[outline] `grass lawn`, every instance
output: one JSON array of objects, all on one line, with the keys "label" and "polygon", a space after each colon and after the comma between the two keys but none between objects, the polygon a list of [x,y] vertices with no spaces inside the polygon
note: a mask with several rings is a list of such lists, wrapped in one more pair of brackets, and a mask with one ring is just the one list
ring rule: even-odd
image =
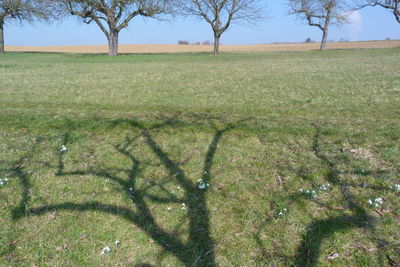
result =
[{"label": "grass lawn", "polygon": [[[400,53],[398,49],[339,50],[298,52],[228,53],[216,57],[205,53],[183,54],[142,54],[111,57],[104,55],[22,53],[6,53],[0,57],[0,184],[0,266],[292,266],[388,266],[400,262],[400,70]],[[112,251],[100,255],[107,245]],[[202,182],[210,187],[198,189]],[[63,144],[68,151],[59,152]]]}]

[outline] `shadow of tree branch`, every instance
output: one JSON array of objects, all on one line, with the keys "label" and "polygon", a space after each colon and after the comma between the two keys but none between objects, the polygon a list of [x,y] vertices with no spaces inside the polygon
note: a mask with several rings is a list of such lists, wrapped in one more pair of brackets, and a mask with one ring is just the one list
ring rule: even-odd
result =
[{"label": "shadow of tree branch", "polygon": [[340,180],[341,173],[338,169],[336,163],[328,158],[325,154],[322,153],[320,144],[321,132],[322,132],[320,126],[314,125],[316,129],[316,133],[313,140],[312,149],[315,156],[326,166],[328,171],[324,178],[332,185],[339,188],[343,199],[345,200],[347,207],[354,215],[341,215],[324,219],[317,220],[310,224],[307,228],[308,229],[303,237],[300,245],[298,246],[295,258],[295,266],[316,266],[320,253],[320,248],[323,240],[331,236],[338,231],[345,231],[356,228],[367,228],[374,233],[374,223],[373,219],[364,208],[355,202],[353,196],[348,189],[349,184]]},{"label": "shadow of tree branch", "polygon": [[[171,118],[150,128],[145,127],[135,120],[128,120],[131,127],[140,129],[141,135],[153,153],[161,162],[170,175],[184,190],[184,198],[179,198],[170,193],[165,197],[155,195],[147,192],[148,188],[137,188],[137,180],[145,165],[130,152],[130,147],[138,136],[131,138],[127,138],[120,144],[113,146],[119,153],[129,159],[131,165],[126,169],[121,169],[127,174],[128,180],[113,173],[113,169],[104,169],[100,170],[91,168],[81,170],[65,171],[64,154],[60,153],[58,157],[58,165],[55,176],[90,175],[103,179],[109,179],[119,184],[131,199],[135,209],[131,209],[102,203],[96,201],[81,203],[67,202],[56,205],[46,205],[32,208],[28,208],[29,196],[31,185],[25,173],[19,167],[15,167],[15,173],[20,179],[23,193],[20,205],[12,212],[12,217],[15,221],[29,216],[39,216],[51,212],[59,210],[84,212],[89,211],[97,211],[121,217],[128,221],[133,223],[146,233],[166,251],[172,254],[187,266],[215,266],[214,243],[210,231],[210,215],[207,205],[207,190],[199,190],[196,185],[185,173],[181,167],[170,158],[157,143],[150,131],[175,124],[175,120]],[[158,224],[146,199],[159,203],[187,203],[187,215],[189,222],[189,239],[185,241],[181,240],[175,232],[168,232]],[[231,124],[221,130],[216,129],[212,124],[215,132],[206,152],[203,169],[202,179],[208,183],[212,178],[212,169],[214,157],[223,134],[235,126]],[[68,131],[63,138],[63,144],[67,145],[70,141]],[[161,184],[160,187],[163,192],[169,193]],[[118,124],[117,120],[114,125]]]},{"label": "shadow of tree branch", "polygon": [[22,194],[20,204],[12,212],[12,217],[13,219],[17,218],[21,216],[28,216],[28,204],[30,200],[30,191],[32,186],[29,177],[29,173],[25,169],[25,164],[32,159],[33,155],[35,154],[38,147],[42,139],[37,137],[35,141],[28,151],[17,160],[12,163],[12,167],[10,169],[12,176],[16,177],[19,181],[21,185],[22,189]]}]

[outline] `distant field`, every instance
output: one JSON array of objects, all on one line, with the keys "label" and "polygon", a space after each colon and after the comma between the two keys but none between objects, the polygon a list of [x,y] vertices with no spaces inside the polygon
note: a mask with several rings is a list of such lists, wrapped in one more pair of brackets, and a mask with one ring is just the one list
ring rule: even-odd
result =
[{"label": "distant field", "polygon": [[[120,45],[119,50],[120,53],[164,53],[187,52],[203,52],[212,51],[212,46],[200,45],[152,45]],[[319,43],[312,43],[308,44],[274,44],[252,45],[221,45],[221,51],[226,52],[275,51],[291,51],[314,50],[319,49]],[[108,49],[107,45],[90,45],[86,46],[52,46],[46,47],[10,46],[6,46],[6,51],[31,52],[51,52],[74,53],[107,53]],[[387,48],[400,47],[400,40],[393,40],[389,41],[380,41],[358,42],[340,42],[328,43],[327,48],[330,49],[346,49],[369,48]]]},{"label": "distant field", "polygon": [[115,57],[100,54],[26,53],[8,52],[0,57],[0,266],[132,266],[136,267],[181,266],[194,267],[239,266],[393,266],[400,261],[400,48],[379,49],[273,52],[227,52],[215,57],[207,53],[128,54]]}]

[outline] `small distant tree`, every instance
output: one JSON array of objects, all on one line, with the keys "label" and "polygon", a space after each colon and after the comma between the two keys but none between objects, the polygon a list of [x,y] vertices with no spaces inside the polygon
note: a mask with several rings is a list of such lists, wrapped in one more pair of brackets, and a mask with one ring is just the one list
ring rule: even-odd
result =
[{"label": "small distant tree", "polygon": [[321,41],[320,50],[326,50],[326,42],[328,37],[329,27],[334,24],[338,24],[339,25],[348,22],[347,15],[349,12],[349,8],[345,4],[345,0],[289,0],[290,11],[289,14],[293,14],[298,16],[302,19],[307,21],[308,25],[319,28],[323,33],[322,39]]},{"label": "small distant tree", "polygon": [[357,1],[358,7],[361,8],[368,6],[378,6],[382,7],[391,11],[395,17],[398,23],[400,23],[400,0],[359,0],[361,1]]},{"label": "small distant tree", "polygon": [[46,20],[50,19],[51,15],[51,3],[47,1],[43,0],[0,0],[0,53],[4,53],[4,28],[6,21],[16,20],[20,22],[27,21],[32,22],[36,19],[41,19]]},{"label": "small distant tree", "polygon": [[310,40],[312,39],[308,37],[305,41],[305,43],[311,43],[314,41]]},{"label": "small distant tree", "polygon": [[260,4],[260,0],[183,0],[181,6],[182,14],[195,16],[205,20],[212,28],[214,35],[214,54],[219,54],[220,37],[229,27],[233,23],[253,23],[263,18],[263,12]]},{"label": "small distant tree", "polygon": [[118,36],[120,31],[128,26],[129,23],[134,17],[139,16],[155,18],[162,14],[168,13],[171,11],[170,0],[59,0],[69,14],[82,18],[83,22],[89,24],[93,22],[96,23],[106,36],[108,41],[109,49],[109,55],[114,56],[118,55]]}]

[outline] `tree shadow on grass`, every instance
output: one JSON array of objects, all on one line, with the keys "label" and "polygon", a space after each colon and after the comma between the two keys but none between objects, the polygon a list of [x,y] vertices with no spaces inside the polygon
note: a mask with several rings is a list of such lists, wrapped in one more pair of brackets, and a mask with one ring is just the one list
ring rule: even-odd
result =
[{"label": "tree shadow on grass", "polygon": [[[323,240],[328,238],[339,232],[345,232],[352,229],[362,228],[365,229],[373,235],[375,233],[374,220],[367,210],[355,201],[355,196],[349,191],[349,187],[353,187],[358,185],[350,184],[345,181],[343,181],[340,176],[345,172],[339,170],[336,163],[325,155],[321,150],[320,140],[322,131],[320,127],[315,124],[316,132],[312,146],[312,150],[314,154],[327,168],[327,172],[325,176],[325,180],[335,187],[339,188],[343,200],[345,201],[346,207],[352,214],[350,215],[344,214],[333,217],[317,220],[307,226],[307,230],[299,246],[298,246],[295,258],[295,266],[316,266],[321,252],[321,247]],[[356,170],[346,172],[359,175],[368,175],[373,172],[365,172],[361,173]],[[369,187],[375,190],[381,190],[384,188],[376,187]],[[382,254],[379,257],[382,264]]]},{"label": "tree shadow on grass", "polygon": [[[162,247],[164,251],[172,254],[182,263],[186,266],[215,266],[214,243],[210,231],[210,216],[207,204],[207,190],[200,190],[197,183],[193,182],[185,173],[179,163],[173,161],[168,154],[158,144],[151,131],[170,125],[174,119],[170,119],[151,127],[144,127],[136,120],[122,121],[133,128],[139,130],[140,135],[131,138],[127,138],[121,143],[115,146],[116,151],[131,161],[129,168],[122,170],[127,174],[128,180],[114,174],[116,170],[109,169],[97,170],[89,168],[72,171],[64,171],[64,154],[60,153],[58,160],[57,176],[86,175],[91,175],[104,179],[109,179],[121,185],[125,194],[132,199],[134,209],[105,204],[96,201],[81,203],[67,202],[56,205],[48,205],[32,208],[28,208],[30,184],[29,179],[21,173],[17,173],[23,188],[22,200],[19,207],[15,208],[12,215],[14,220],[33,215],[37,216],[56,211],[63,210],[84,212],[85,211],[97,211],[121,217],[137,226]],[[132,144],[139,136],[143,138],[146,144],[158,159],[174,181],[178,183],[184,192],[184,197],[177,197],[160,184],[155,184],[142,188],[137,187],[137,180],[147,163],[140,160],[130,151]],[[189,237],[187,241],[181,240],[175,231],[167,232],[156,220],[147,202],[147,198],[157,203],[186,203],[189,226]],[[211,182],[213,161],[220,141],[224,133],[236,126],[229,124],[220,129],[211,123],[214,134],[206,152],[201,179],[206,183]],[[153,186],[158,186],[166,196],[158,196],[149,192]],[[66,146],[70,142],[68,133],[65,133],[63,142]],[[119,121],[114,121],[114,126],[118,125]]]},{"label": "tree shadow on grass", "polygon": [[[374,217],[360,204],[356,202],[355,196],[351,189],[361,189],[366,188],[379,192],[383,192],[388,189],[386,187],[346,181],[342,176],[347,175],[354,175],[364,177],[372,175],[375,177],[381,177],[386,172],[382,170],[366,170],[352,169],[345,171],[339,170],[337,162],[326,155],[322,150],[321,145],[322,130],[319,126],[314,125],[316,133],[315,133],[311,147],[313,154],[322,164],[326,172],[323,178],[332,186],[339,189],[341,199],[342,199],[346,207],[339,207],[340,213],[336,216],[315,220],[306,227],[306,231],[297,247],[294,258],[290,254],[280,253],[278,247],[273,247],[267,248],[262,240],[262,231],[268,226],[279,222],[280,217],[274,206],[284,205],[290,210],[290,205],[298,205],[302,202],[306,201],[311,201],[320,207],[330,210],[337,208],[302,193],[298,192],[292,193],[288,195],[283,194],[276,197],[271,205],[270,211],[265,220],[258,225],[257,230],[253,235],[253,239],[256,245],[258,252],[258,256],[257,260],[262,264],[268,264],[271,258],[279,259],[283,265],[306,266],[317,266],[322,253],[321,248],[323,242],[338,233],[346,232],[355,229],[361,229],[376,241],[376,247],[378,250],[378,261],[384,266],[385,256],[382,251],[384,247],[393,247],[393,245],[381,239],[377,238],[376,234]],[[297,170],[288,162],[290,172],[294,172],[295,176],[317,186],[312,175],[315,171],[311,166],[302,166]],[[340,212],[341,208],[344,212]]]},{"label": "tree shadow on grass", "polygon": [[16,177],[19,181],[21,185],[22,191],[22,195],[20,203],[18,207],[14,208],[13,212],[13,216],[18,213],[18,216],[28,216],[27,209],[30,200],[31,186],[30,178],[29,180],[30,175],[28,171],[26,171],[25,166],[31,161],[37,150],[39,145],[42,139],[37,137],[35,141],[28,151],[16,160],[17,161],[12,162],[11,167],[8,171],[10,171],[12,177]]},{"label": "tree shadow on grass", "polygon": [[[5,169],[0,169],[8,173],[9,173],[10,177],[14,177],[18,179],[22,189],[21,196],[21,200],[18,206],[13,209],[13,214],[18,214],[22,216],[28,216],[27,209],[30,200],[31,188],[31,183],[29,178],[31,174],[26,170],[26,166],[32,161],[33,157],[37,152],[39,146],[43,140],[42,138],[35,138],[34,142],[30,146],[28,150],[15,160],[10,162],[10,167]],[[8,240],[11,242],[9,244],[3,247],[0,251],[0,257],[6,256],[6,260],[11,260],[14,256],[14,252],[17,246],[15,240]]]}]

